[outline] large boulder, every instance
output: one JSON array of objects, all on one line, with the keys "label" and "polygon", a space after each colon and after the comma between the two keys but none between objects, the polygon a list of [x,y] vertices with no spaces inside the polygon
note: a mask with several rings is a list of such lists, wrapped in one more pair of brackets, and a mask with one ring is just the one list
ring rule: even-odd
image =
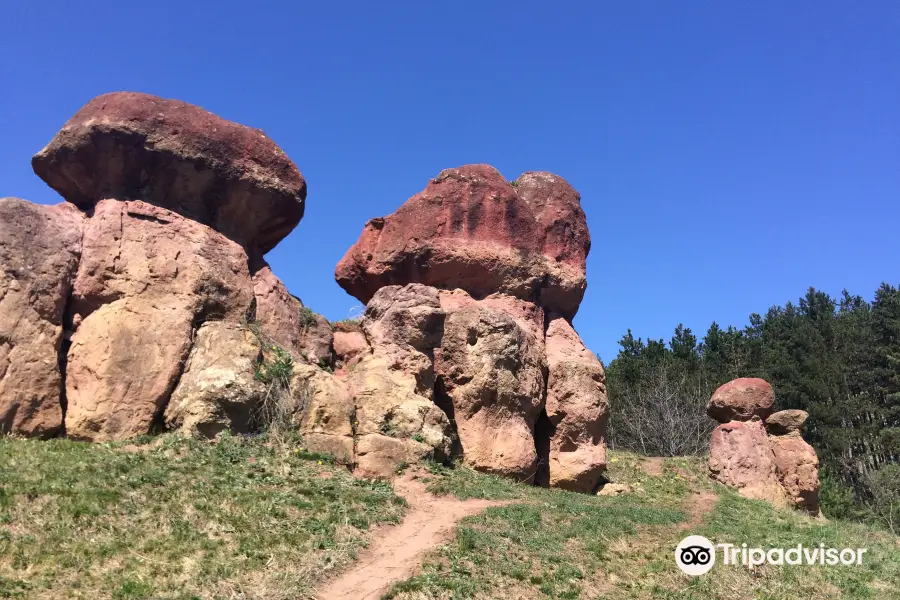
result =
[{"label": "large boulder", "polygon": [[85,226],[82,257],[71,295],[75,329],[68,354],[66,378],[66,431],[71,438],[96,441],[115,440],[147,433],[162,412],[177,383],[191,347],[193,331],[200,323],[213,320],[244,321],[252,305],[252,288],[244,248],[209,227],[162,208],[140,201],[102,200]]},{"label": "large boulder", "polygon": [[748,498],[767,500],[779,506],[785,506],[787,501],[776,472],[775,457],[771,448],[762,422],[757,419],[749,421],[733,421],[719,425],[712,433],[709,461],[709,471],[713,479],[737,489],[740,494]]},{"label": "large boulder", "polygon": [[265,395],[265,387],[254,375],[262,357],[260,342],[254,333],[246,326],[218,321],[203,324],[196,333],[186,367],[165,409],[164,417],[168,429],[178,429],[192,435],[210,438],[225,430],[235,433],[248,433],[253,429],[255,419]]},{"label": "large boulder", "polygon": [[740,378],[731,381],[719,387],[713,394],[707,406],[707,415],[721,423],[726,423],[732,421],[748,421],[755,416],[765,420],[773,412],[774,400],[774,392],[771,385],[763,379],[757,378]]},{"label": "large boulder", "polygon": [[31,436],[48,437],[61,430],[63,418],[60,365],[64,365],[64,346],[67,324],[66,307],[80,256],[84,219],[81,213],[69,205],[44,206],[13,198],[1,198],[0,203],[0,432]]},{"label": "large boulder", "polygon": [[813,515],[819,515],[818,493],[819,489],[818,468],[818,459],[815,451],[802,437],[798,431],[792,431],[784,435],[770,435],[768,441],[773,451],[778,480],[785,491],[789,500],[797,507],[806,511]]},{"label": "large boulder", "polygon": [[479,303],[464,304],[447,316],[444,325],[444,333],[440,348],[435,349],[436,401],[442,403],[456,425],[462,453],[466,463],[481,471],[513,477],[522,481],[533,481],[538,465],[533,431],[542,408],[546,365],[542,341],[505,311]]},{"label": "large boulder", "polygon": [[586,289],[586,259],[591,247],[591,240],[584,211],[581,206],[580,194],[563,178],[548,172],[526,172],[514,182],[519,197],[525,201],[531,209],[537,222],[537,230],[541,243],[542,254],[560,266],[559,270],[548,270],[548,276],[557,280],[546,282],[541,288],[540,303],[547,307],[568,306],[574,302],[573,290],[578,290],[566,278],[576,281],[583,278]]},{"label": "large boulder", "polygon": [[597,486],[606,467],[605,441],[609,407],[604,370],[598,358],[586,348],[570,323],[560,316],[551,317],[546,333],[546,351],[549,369],[545,410],[550,426],[546,433],[549,437],[548,451],[549,485],[579,492],[591,492]]},{"label": "large boulder", "polygon": [[[546,174],[528,174],[521,194],[495,169],[487,165],[468,165],[458,168],[445,170],[420,193],[412,197],[390,216],[369,220],[356,244],[349,250],[336,269],[336,281],[351,294],[366,304],[382,286],[418,283],[445,289],[461,288],[479,300],[493,293],[504,293],[541,304],[570,318],[575,315],[586,288],[584,261],[590,243],[584,219],[576,193],[560,178]],[[579,222],[567,229],[563,222],[566,217]]]},{"label": "large boulder", "polygon": [[210,226],[250,249],[263,253],[271,249],[293,229],[303,216],[307,185],[298,170],[281,149],[261,131],[225,120],[197,106],[140,93],[116,92],[94,98],[71,118],[49,144],[32,159],[34,171],[67,200],[84,209],[89,209],[102,199],[141,200],[163,207]]}]

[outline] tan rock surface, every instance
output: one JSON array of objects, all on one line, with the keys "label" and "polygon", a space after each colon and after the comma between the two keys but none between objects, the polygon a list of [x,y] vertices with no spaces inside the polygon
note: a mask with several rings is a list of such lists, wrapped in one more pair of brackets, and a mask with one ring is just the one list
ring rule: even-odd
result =
[{"label": "tan rock surface", "polygon": [[602,365],[595,355],[585,348],[579,336],[564,318],[557,316],[551,318],[546,334],[546,348],[549,371],[546,404],[547,417],[552,425],[549,443],[549,486],[589,493],[596,487],[606,466],[606,429],[609,408],[604,371]]},{"label": "tan rock surface", "polygon": [[250,433],[265,392],[265,386],[255,378],[255,370],[261,359],[260,342],[249,328],[238,324],[222,322],[207,322],[197,331],[186,367],[166,407],[164,417],[168,428],[181,430],[189,434],[210,438],[225,430],[235,433]]}]

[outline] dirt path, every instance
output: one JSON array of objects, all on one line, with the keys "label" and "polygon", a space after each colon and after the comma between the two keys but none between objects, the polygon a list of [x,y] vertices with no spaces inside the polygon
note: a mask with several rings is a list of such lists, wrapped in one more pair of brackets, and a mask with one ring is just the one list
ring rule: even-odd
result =
[{"label": "dirt path", "polygon": [[450,496],[434,496],[426,491],[426,485],[408,475],[394,482],[394,490],[408,501],[409,509],[402,523],[398,525],[379,528],[372,533],[370,546],[361,552],[357,561],[333,580],[326,582],[316,595],[317,600],[377,600],[395,583],[414,575],[424,554],[450,538],[456,525],[461,519],[475,514],[489,507],[501,505],[506,503],[486,500],[472,500],[462,501]]}]

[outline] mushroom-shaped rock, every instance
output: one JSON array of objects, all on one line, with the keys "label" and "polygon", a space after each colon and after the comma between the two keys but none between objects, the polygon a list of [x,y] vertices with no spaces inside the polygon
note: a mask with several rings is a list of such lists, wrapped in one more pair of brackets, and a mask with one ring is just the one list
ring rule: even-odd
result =
[{"label": "mushroom-shaped rock", "polygon": [[366,304],[381,286],[419,283],[444,289],[460,288],[478,299],[498,292],[537,302],[570,318],[575,315],[586,288],[584,261],[590,242],[577,193],[561,178],[547,174],[527,174],[522,194],[489,165],[469,165],[444,171],[421,192],[408,200],[390,216],[369,220],[358,240],[336,267],[336,280],[346,291]]},{"label": "mushroom-shaped rock", "polygon": [[755,378],[739,378],[720,386],[713,394],[707,406],[707,415],[723,424],[732,421],[748,421],[755,416],[764,419],[773,412],[774,398],[774,392],[770,384],[763,379]]},{"label": "mushroom-shaped rock", "polygon": [[69,323],[65,323],[65,310],[81,252],[83,215],[70,205],[44,206],[13,198],[1,198],[0,203],[0,433],[44,437],[53,435],[62,427],[60,352]]},{"label": "mushroom-shaped rock", "polygon": [[261,131],[225,120],[197,106],[140,93],[116,92],[94,98],[73,116],[47,146],[34,156],[32,163],[35,172],[67,200],[87,210],[103,199],[142,200],[174,211],[212,227],[245,246],[264,253],[271,249],[293,229],[303,216],[307,186],[300,172],[280,148]]},{"label": "mushroom-shaped rock", "polygon": [[767,418],[765,424],[767,430],[770,435],[784,435],[801,430],[808,418],[808,412],[801,410],[793,410],[785,410],[774,413]]}]

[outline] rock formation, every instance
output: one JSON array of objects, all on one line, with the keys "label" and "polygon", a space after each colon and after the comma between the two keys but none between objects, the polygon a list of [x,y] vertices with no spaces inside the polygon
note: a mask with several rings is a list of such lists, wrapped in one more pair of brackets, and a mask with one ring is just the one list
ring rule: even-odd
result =
[{"label": "rock formation", "polygon": [[799,410],[788,410],[772,413],[775,398],[773,388],[762,379],[737,379],[722,386],[715,391],[707,407],[708,415],[722,423],[713,431],[710,448],[709,469],[711,477],[738,490],[744,497],[768,500],[777,505],[793,505],[813,515],[819,515],[818,494],[818,460],[814,449],[802,438],[800,431],[808,416],[806,412]]},{"label": "rock formation", "polygon": [[445,171],[388,217],[371,220],[336,269],[337,283],[368,305],[361,320],[335,327],[288,292],[262,257],[298,224],[304,213],[306,182],[286,154],[260,131],[226,121],[196,106],[137,93],[112,93],[94,99],[72,117],[32,162],[35,172],[66,199],[59,206],[40,206],[10,198],[0,200],[0,424],[5,432],[40,437],[62,434],[83,441],[121,440],[167,428],[209,438],[221,432],[250,433],[273,421],[299,429],[309,450],[331,453],[366,476],[385,476],[420,458],[462,459],[479,470],[577,491],[593,491],[605,466],[605,431],[608,407],[602,364],[584,346],[571,324],[586,289],[585,263],[591,242],[578,193],[559,176],[534,171],[508,183],[492,166],[471,165]]},{"label": "rock formation", "polygon": [[362,439],[385,445],[384,436],[394,439],[396,461],[423,452],[436,456],[461,456],[466,463],[482,471],[578,491],[593,491],[605,467],[605,432],[608,408],[603,368],[598,359],[586,349],[570,324],[586,289],[585,264],[591,241],[578,193],[560,177],[547,173],[528,173],[509,183],[492,166],[472,165],[444,171],[390,216],[369,220],[358,240],[336,267],[336,279],[345,290],[369,305],[360,325],[366,344],[348,332],[335,339],[337,359],[351,366],[340,370],[356,398],[360,461],[364,462]]},{"label": "rock formation", "polygon": [[307,186],[296,166],[262,132],[221,119],[195,106],[136,93],[113,93],[91,100],[33,159],[34,170],[68,202],[55,206],[39,206],[13,199],[0,200],[0,268],[0,408],[5,432],[44,437],[63,431],[71,438],[92,441],[125,439],[167,426],[210,436],[223,429],[248,431],[265,389],[255,377],[269,335],[299,357],[308,352],[316,363],[331,364],[330,328],[302,325],[299,301],[290,296],[260,257],[295,227],[303,214]]},{"label": "rock formation", "polygon": [[469,165],[443,171],[420,193],[412,197],[390,216],[369,220],[359,240],[341,261],[336,270],[336,280],[349,293],[366,304],[382,286],[419,283],[444,289],[462,289],[478,300],[496,292],[508,294],[556,311],[571,319],[576,313],[586,288],[585,261],[590,248],[590,239],[579,195],[564,179],[548,173],[527,173],[514,183],[507,182],[497,170],[487,165]]}]

